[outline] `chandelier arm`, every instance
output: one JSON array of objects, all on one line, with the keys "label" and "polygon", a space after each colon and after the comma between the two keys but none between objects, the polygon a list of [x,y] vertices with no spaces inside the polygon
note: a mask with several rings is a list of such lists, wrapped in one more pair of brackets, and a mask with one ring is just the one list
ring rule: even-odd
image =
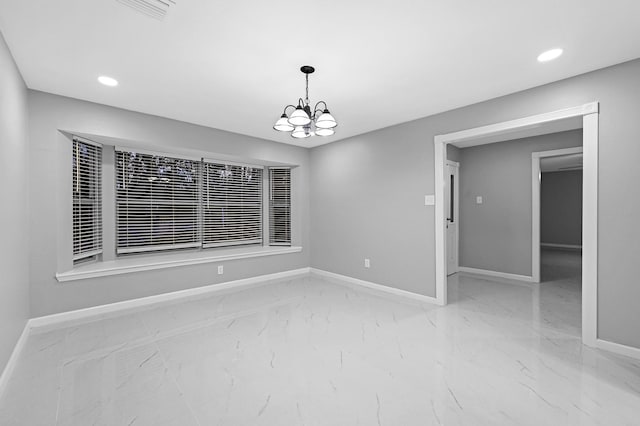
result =
[{"label": "chandelier arm", "polygon": [[283,111],[284,114],[286,114],[287,108],[289,108],[290,107],[295,109],[297,107],[294,105],[289,105],[285,106],[285,107]]},{"label": "chandelier arm", "polygon": [[314,108],[315,111],[319,110],[318,106],[321,104],[323,104],[325,107],[325,109],[328,109],[328,107],[326,103],[326,102],[321,100],[317,102]]}]

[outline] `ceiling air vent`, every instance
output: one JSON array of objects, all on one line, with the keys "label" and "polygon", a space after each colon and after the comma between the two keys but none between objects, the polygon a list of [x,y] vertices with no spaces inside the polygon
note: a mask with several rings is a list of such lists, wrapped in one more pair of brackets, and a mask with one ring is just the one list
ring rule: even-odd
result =
[{"label": "ceiling air vent", "polygon": [[130,7],[135,10],[148,16],[158,20],[164,20],[165,17],[170,7],[176,4],[175,0],[116,0],[120,3]]}]

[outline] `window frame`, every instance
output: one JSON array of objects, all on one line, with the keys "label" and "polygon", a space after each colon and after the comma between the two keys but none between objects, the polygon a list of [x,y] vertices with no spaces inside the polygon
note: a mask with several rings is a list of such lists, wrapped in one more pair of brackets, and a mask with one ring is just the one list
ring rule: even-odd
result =
[{"label": "window frame", "polygon": [[[59,130],[57,140],[57,150],[56,162],[61,171],[57,179],[59,190],[63,196],[57,198],[57,210],[62,224],[57,229],[59,249],[57,258],[56,279],[59,283],[141,271],[148,271],[179,266],[194,265],[266,256],[298,253],[302,251],[300,221],[304,212],[301,208],[298,191],[298,180],[302,178],[296,170],[299,164],[257,159],[248,161],[246,156],[217,153],[202,149],[174,149],[170,146],[155,145],[124,139],[78,133],[73,131]],[[199,247],[177,250],[167,250],[155,252],[143,252],[120,255],[116,253],[116,149],[172,157],[193,159],[199,161],[204,159],[216,162],[259,166],[265,169],[272,167],[283,167],[291,169],[291,246],[269,246],[269,217],[268,213],[269,173],[263,171],[263,243],[258,245],[218,247],[205,248]],[[77,263],[73,261],[73,213],[72,204],[69,200],[73,198],[71,180],[73,171],[69,164],[73,149],[72,138],[77,135],[81,135],[102,147],[101,178],[102,184],[101,215],[102,223],[102,253],[87,261]]]},{"label": "window frame", "polygon": [[[115,146],[114,174],[115,178],[114,187],[115,227],[115,253],[116,257],[154,252],[167,252],[193,248],[200,248],[202,239],[201,232],[201,191],[202,163],[201,158],[176,154],[150,151],[134,148]],[[130,198],[119,199],[119,192],[118,183],[120,176],[120,154],[133,154],[150,157],[152,162],[157,158],[170,160],[174,162],[179,161],[191,162],[197,164],[196,171],[196,195],[195,202],[187,202],[193,196],[178,195],[176,201],[175,186],[172,187],[171,199],[166,199],[155,201],[152,194],[150,200],[134,200],[138,202],[131,203]],[[147,244],[120,246],[121,216],[119,212],[120,205],[127,203],[143,205],[148,204],[149,208],[149,215],[153,215],[153,209],[159,207],[168,207],[175,210],[177,206],[187,207],[191,205],[195,207],[195,215],[184,215],[187,221],[191,219],[195,229],[193,241],[176,242],[174,234],[174,243],[156,244]],[[143,224],[143,228],[148,234],[144,237],[153,239],[153,225]],[[176,224],[172,221],[170,230],[175,231]],[[144,214],[144,206],[138,210]],[[122,170],[123,176],[126,171]],[[127,227],[127,234],[130,232]]]},{"label": "window frame", "polygon": [[[102,213],[103,207],[102,190],[103,148],[102,144],[75,135],[71,137],[72,165],[71,171],[72,189],[72,251],[71,260],[74,265],[97,259],[103,252],[103,228]],[[83,213],[78,214],[81,210],[80,205],[92,205],[93,211],[89,217],[89,228],[92,233],[90,249],[82,250],[83,243],[81,237],[86,231],[87,227],[83,222],[86,217]],[[83,170],[92,169],[93,176],[89,178],[88,186],[92,186],[93,198],[76,197],[80,192],[79,187],[83,185],[80,176]],[[92,155],[94,161],[88,166],[80,167],[79,153],[80,143],[96,150]]]},{"label": "window frame", "polygon": [[[219,159],[214,156],[198,156],[173,152],[171,153],[127,146],[113,146],[114,163],[113,168],[113,214],[115,218],[113,233],[114,255],[116,259],[124,257],[176,252],[192,249],[193,251],[247,248],[278,246],[292,246],[291,242],[283,244],[272,243],[269,226],[271,210],[269,205],[270,177],[270,169],[285,169],[292,170],[294,166],[268,166],[255,163],[231,161]],[[125,249],[118,247],[119,218],[118,211],[118,177],[120,173],[120,153],[135,153],[149,156],[164,157],[173,159],[194,161],[199,163],[199,181],[197,185],[199,190],[198,207],[199,220],[198,225],[199,240],[193,243],[177,246],[158,247],[154,246]],[[206,184],[205,169],[206,165],[225,165],[233,167],[246,167],[261,170],[259,191],[260,207],[260,237],[256,238],[253,242],[224,244],[207,243],[205,239],[205,198]],[[290,177],[289,184],[289,193],[292,194],[292,182]],[[290,219],[289,224],[289,234],[292,234],[292,224]],[[292,208],[293,202],[290,202],[290,217]],[[103,202],[110,202],[106,198]]]},{"label": "window frame", "polygon": [[[265,220],[263,195],[265,191],[264,182],[264,175],[265,167],[261,165],[234,162],[217,160],[203,157],[201,171],[202,171],[200,208],[201,214],[201,237],[202,249],[217,248],[227,248],[234,247],[264,245],[265,231]],[[207,227],[205,213],[205,190],[209,196],[209,175],[205,176],[205,170],[208,165],[215,166],[222,166],[234,168],[250,169],[259,170],[258,187],[258,194],[253,194],[254,200],[258,201],[257,211],[259,212],[259,233],[255,238],[244,241],[239,239],[234,242],[229,241],[227,244],[206,241]],[[234,208],[237,212],[238,206],[243,211],[243,203],[236,199],[234,202]],[[235,182],[233,186],[238,186]],[[249,186],[249,190],[254,189]],[[248,212],[246,216],[251,216]],[[249,202],[251,197],[246,200]],[[244,201],[244,197],[240,198]],[[237,233],[238,231],[232,231]]]},{"label": "window frame", "polygon": [[[269,211],[268,215],[269,225],[268,245],[273,246],[292,246],[292,200],[292,167],[269,167],[269,175],[268,179],[269,185],[269,203],[268,207]],[[283,171],[284,170],[288,171],[287,181],[288,185],[286,192],[287,203],[276,203],[276,198],[275,193],[276,189],[274,183],[274,176],[273,172]],[[276,208],[281,208],[286,206],[286,221],[288,224],[288,229],[285,233],[289,235],[287,240],[276,237],[276,233],[280,232],[276,228]]]}]

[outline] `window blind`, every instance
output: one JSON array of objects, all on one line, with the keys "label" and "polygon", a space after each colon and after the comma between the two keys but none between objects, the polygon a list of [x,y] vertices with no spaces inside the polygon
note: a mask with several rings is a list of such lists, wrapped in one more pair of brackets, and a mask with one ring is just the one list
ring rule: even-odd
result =
[{"label": "window blind", "polygon": [[116,183],[117,248],[118,254],[196,247],[201,245],[200,231],[199,202],[200,161],[146,153],[117,150]]},{"label": "window blind", "polygon": [[102,149],[100,145],[90,141],[75,137],[73,137],[73,163],[72,167],[73,179],[73,260],[76,261],[98,255],[102,252],[101,181]]},{"label": "window blind", "polygon": [[270,189],[269,226],[269,245],[291,245],[291,170],[288,168],[271,168],[269,171],[270,175],[269,184]]},{"label": "window blind", "polygon": [[218,247],[262,243],[262,168],[254,166],[218,163],[203,161],[202,213],[203,217],[203,247]]}]

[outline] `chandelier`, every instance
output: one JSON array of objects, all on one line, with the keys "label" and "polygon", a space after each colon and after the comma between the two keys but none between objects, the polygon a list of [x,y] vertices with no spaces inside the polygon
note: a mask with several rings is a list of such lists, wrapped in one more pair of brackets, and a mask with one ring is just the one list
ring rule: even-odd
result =
[{"label": "chandelier", "polygon": [[[321,101],[317,102],[312,112],[310,105],[309,98],[309,75],[315,71],[314,67],[306,65],[300,68],[300,71],[305,74],[306,84],[306,92],[305,99],[300,98],[297,106],[291,105],[286,106],[283,113],[273,127],[276,131],[291,132],[291,136],[295,138],[305,138],[316,135],[321,136],[332,136],[335,132],[334,128],[338,125],[336,121],[329,111],[325,102]],[[290,115],[286,114],[289,108],[294,108]],[[324,109],[318,107],[323,105]]]}]

